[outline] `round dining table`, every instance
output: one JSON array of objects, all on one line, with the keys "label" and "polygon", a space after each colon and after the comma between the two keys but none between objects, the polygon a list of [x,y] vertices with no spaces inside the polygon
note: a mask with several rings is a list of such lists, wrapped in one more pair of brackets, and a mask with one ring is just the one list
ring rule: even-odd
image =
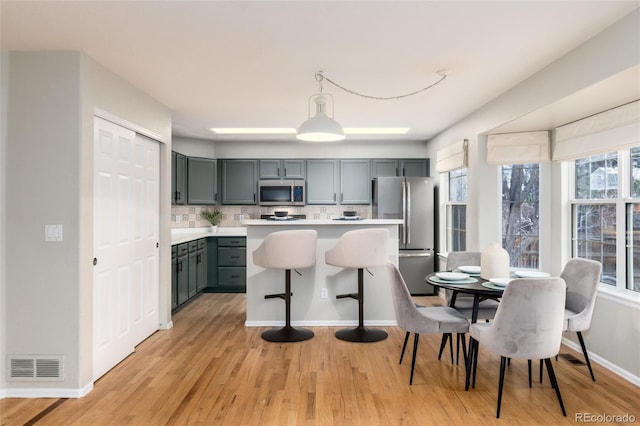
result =
[{"label": "round dining table", "polygon": [[469,294],[473,296],[473,302],[471,322],[474,323],[477,321],[479,303],[484,300],[491,299],[499,301],[502,295],[504,289],[482,278],[478,275],[471,275],[467,278],[459,280],[449,280],[437,277],[437,273],[431,273],[425,277],[425,281],[429,284],[439,288],[447,289],[453,291],[449,307],[455,307],[456,296],[460,293]]}]

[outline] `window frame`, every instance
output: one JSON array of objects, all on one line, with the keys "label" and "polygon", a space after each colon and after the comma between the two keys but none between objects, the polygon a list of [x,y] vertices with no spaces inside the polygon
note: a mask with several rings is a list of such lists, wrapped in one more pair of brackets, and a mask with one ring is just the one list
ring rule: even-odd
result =
[{"label": "window frame", "polygon": [[[465,201],[451,201],[450,196],[450,189],[451,171],[466,170],[465,174],[467,181],[467,192],[468,190],[468,167],[440,173],[440,192],[442,199],[440,217],[443,218],[441,228],[442,252],[447,252],[454,251],[450,245],[454,238],[451,238],[450,231],[453,227],[450,223],[451,218],[449,214],[452,206],[463,206],[467,207],[468,201],[468,193],[465,193]],[[465,224],[464,228],[465,236],[465,251],[467,246],[467,234],[466,213],[465,215]]]},{"label": "window frame", "polygon": [[[633,284],[629,272],[632,268],[627,249],[627,237],[628,231],[627,214],[630,205],[640,203],[640,198],[631,198],[631,181],[632,174],[631,149],[620,149],[616,151],[609,151],[603,154],[617,153],[618,168],[617,177],[617,197],[613,198],[581,199],[576,198],[577,191],[576,182],[575,160],[568,161],[569,195],[569,209],[571,217],[568,233],[571,246],[570,251],[571,257],[577,257],[577,241],[576,236],[577,210],[576,205],[615,205],[616,219],[615,223],[616,229],[616,285],[607,284],[600,282],[598,290],[628,299],[640,302],[640,292],[632,289]],[[593,155],[588,157],[583,157],[576,160],[597,156]]]}]

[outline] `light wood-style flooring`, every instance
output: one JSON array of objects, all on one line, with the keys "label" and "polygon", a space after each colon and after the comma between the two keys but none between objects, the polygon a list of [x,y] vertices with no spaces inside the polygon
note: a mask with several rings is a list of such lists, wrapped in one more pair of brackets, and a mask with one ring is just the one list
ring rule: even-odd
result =
[{"label": "light wood-style flooring", "polygon": [[[314,339],[300,343],[282,344],[266,342],[259,337],[264,328],[245,328],[245,296],[241,294],[204,294],[175,315],[173,329],[156,333],[138,346],[135,352],[96,382],[93,392],[80,399],[25,399],[7,398],[0,401],[0,424],[5,425],[309,425],[477,425],[488,424],[551,425],[576,423],[576,414],[607,415],[632,415],[640,422],[640,390],[595,363],[594,368],[597,382],[592,382],[585,365],[575,365],[563,358],[553,361],[567,411],[567,417],[563,417],[547,376],[542,384],[535,382],[532,388],[528,388],[526,360],[513,360],[507,372],[500,420],[495,418],[499,358],[480,349],[476,388],[464,392],[464,365],[453,365],[448,357],[436,360],[441,335],[421,336],[413,386],[408,385],[411,353],[406,354],[402,365],[397,364],[405,332],[395,327],[385,327],[390,338],[373,344],[358,344],[337,340],[332,327],[316,327]],[[443,301],[435,296],[415,299],[423,303],[439,305]],[[563,347],[561,353],[570,353],[581,359],[581,355]],[[537,378],[537,362],[533,375]]]}]

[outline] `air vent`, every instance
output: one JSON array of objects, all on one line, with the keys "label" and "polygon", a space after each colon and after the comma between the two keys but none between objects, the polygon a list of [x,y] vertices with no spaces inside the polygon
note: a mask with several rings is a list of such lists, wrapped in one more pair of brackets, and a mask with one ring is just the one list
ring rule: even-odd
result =
[{"label": "air vent", "polygon": [[64,357],[61,355],[12,355],[8,357],[7,367],[9,371],[7,375],[9,381],[63,381],[63,361]]}]

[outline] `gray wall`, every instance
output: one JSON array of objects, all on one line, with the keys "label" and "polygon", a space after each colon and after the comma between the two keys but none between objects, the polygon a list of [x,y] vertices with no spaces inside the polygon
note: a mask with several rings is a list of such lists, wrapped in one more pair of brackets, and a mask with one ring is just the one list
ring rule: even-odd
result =
[{"label": "gray wall", "polygon": [[[55,393],[76,397],[92,388],[92,361],[93,289],[91,264],[93,247],[93,117],[96,111],[106,111],[122,121],[154,134],[162,143],[161,192],[166,195],[161,198],[161,240],[165,253],[161,252],[161,261],[168,267],[160,272],[166,307],[160,321],[170,322],[170,272],[169,268],[170,224],[170,111],[143,94],[80,53],[76,52],[10,52],[3,54],[3,69],[8,68],[9,80],[3,79],[2,103],[8,105],[1,127],[7,131],[2,145],[6,150],[2,180],[6,186],[5,200],[6,224],[2,242],[6,248],[6,266],[0,287],[5,296],[0,304],[8,320],[3,322],[4,346],[0,355],[2,386],[10,397],[12,390],[21,389],[27,395],[29,388],[56,389]],[[64,355],[65,375],[63,382],[7,382],[5,375],[7,354]],[[65,241],[56,243],[44,242],[44,224],[63,224]]]},{"label": "gray wall", "polygon": [[[640,60],[640,13],[637,8],[634,12],[502,95],[429,141],[427,145],[427,156],[435,159],[437,150],[465,138],[469,140],[467,223],[467,249],[472,250],[481,249],[493,241],[500,241],[500,184],[499,167],[487,166],[486,161],[486,135],[494,128],[546,106],[639,64]],[[591,329],[585,336],[587,346],[604,363],[632,374],[636,379],[640,378],[640,333],[638,329],[640,306],[636,303],[626,303],[607,297],[599,297]],[[567,184],[566,166],[553,163],[544,166],[542,191],[547,191],[547,199],[540,201],[550,213],[551,221],[548,226],[542,227],[541,239],[546,241],[549,253],[542,253],[541,268],[557,275],[570,256],[568,209],[566,205]],[[599,99],[593,99],[595,105]]]}]

